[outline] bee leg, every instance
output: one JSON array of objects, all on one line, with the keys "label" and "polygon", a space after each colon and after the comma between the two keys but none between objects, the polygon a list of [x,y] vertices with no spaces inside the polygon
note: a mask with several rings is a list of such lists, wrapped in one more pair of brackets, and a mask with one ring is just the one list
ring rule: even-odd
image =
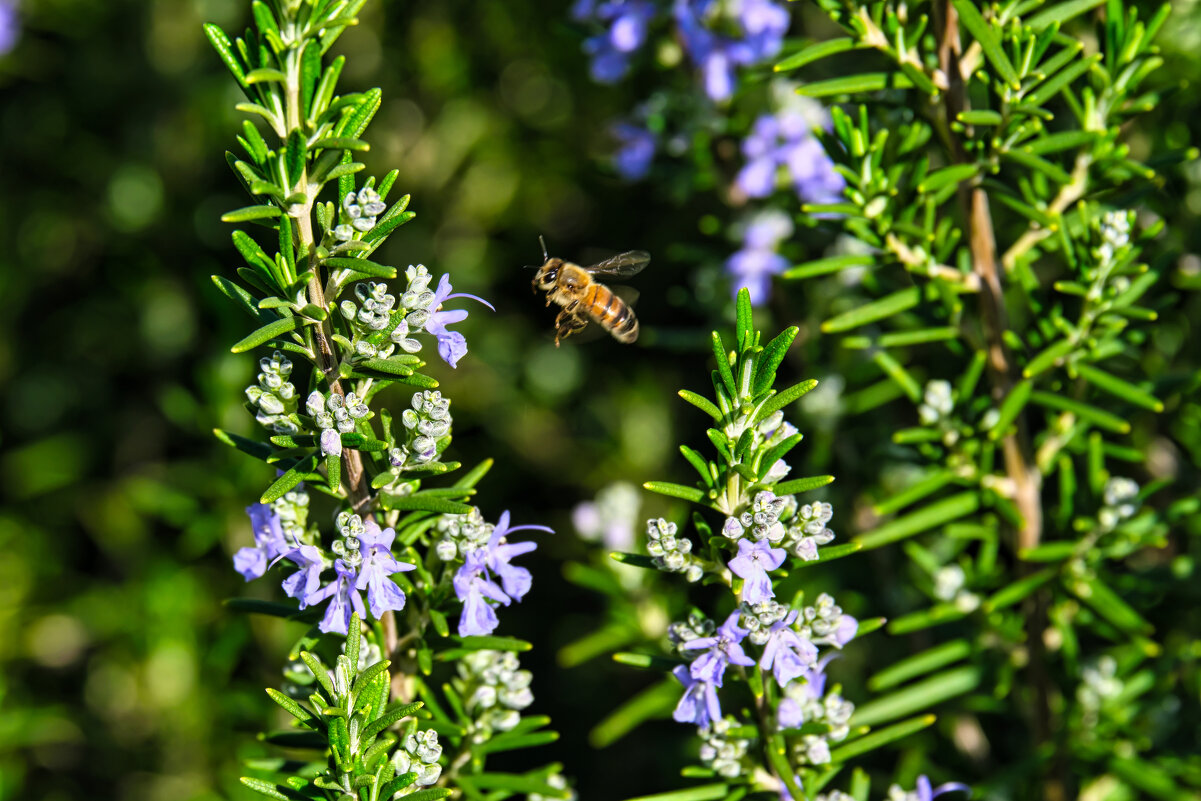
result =
[{"label": "bee leg", "polygon": [[570,313],[565,307],[555,319],[556,330],[555,345],[559,347],[561,339],[565,339],[583,328],[587,325],[587,320],[583,320],[577,316]]}]

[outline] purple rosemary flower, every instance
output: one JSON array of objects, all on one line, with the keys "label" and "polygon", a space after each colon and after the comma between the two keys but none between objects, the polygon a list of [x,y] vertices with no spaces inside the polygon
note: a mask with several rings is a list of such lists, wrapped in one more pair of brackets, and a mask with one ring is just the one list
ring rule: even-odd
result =
[{"label": "purple rosemary flower", "polygon": [[453,579],[453,585],[457,596],[464,604],[457,629],[460,636],[488,635],[495,630],[499,622],[494,609],[488,599],[507,605],[512,601],[488,575],[486,562],[488,553],[486,549],[477,549],[467,553],[464,565],[460,567]]},{"label": "purple rosemary flower", "polygon": [[414,570],[414,565],[396,560],[390,551],[395,534],[392,527],[382,530],[374,520],[368,519],[364,525],[364,531],[360,538],[362,558],[354,588],[368,591],[368,601],[372,616],[380,620],[384,612],[391,610],[398,611],[403,609],[406,600],[404,592],[388,577],[396,573]]},{"label": "purple rosemary flower", "polygon": [[[772,0],[744,0],[734,5],[734,10],[728,19],[722,19],[723,5],[711,0],[676,0],[673,11],[685,49],[700,72],[706,94],[714,101],[728,100],[734,92],[734,68],[760,63],[778,53],[789,24],[789,15],[786,9]],[[717,27],[736,30],[740,35],[735,36],[719,35],[712,30]]]},{"label": "purple rosemary flower", "polygon": [[311,605],[329,599],[330,603],[319,625],[319,630],[326,633],[335,632],[347,637],[352,614],[357,612],[361,620],[366,620],[367,614],[361,596],[356,586],[356,573],[339,558],[334,564],[337,577],[307,599]]},{"label": "purple rosemary flower", "polygon": [[726,267],[732,278],[732,288],[735,294],[743,286],[749,290],[752,304],[759,305],[765,302],[770,294],[770,276],[783,272],[791,264],[786,258],[775,252],[779,243],[789,237],[794,230],[792,220],[779,210],[767,210],[757,215],[746,225],[743,236],[743,246],[727,260]]},{"label": "purple rosemary flower", "polygon": [[813,133],[804,115],[794,110],[786,110],[774,115],[766,114],[757,118],[742,145],[746,163],[735,179],[736,186],[749,197],[758,198],[767,197],[775,191],[777,176],[781,167],[786,167],[793,187],[802,201],[810,203],[828,203],[837,200],[845,187],[845,182]]},{"label": "purple rosemary flower", "polygon": [[512,532],[522,530],[534,530],[554,533],[552,529],[538,525],[509,526],[510,514],[506,509],[501,515],[492,533],[487,546],[486,565],[501,581],[504,592],[514,600],[520,601],[529,591],[532,581],[531,573],[526,569],[509,564],[512,558],[536,550],[537,544],[532,542],[508,543],[507,536]]},{"label": "purple rosemary flower", "polygon": [[20,35],[20,24],[16,8],[17,3],[12,0],[0,0],[0,56],[9,52],[15,47]]},{"label": "purple rosemary flower", "polygon": [[255,545],[242,548],[235,553],[233,559],[235,570],[243,576],[246,581],[261,577],[266,571],[270,563],[287,550],[289,545],[283,532],[279,515],[268,505],[259,503],[245,508],[250,518]]},{"label": "purple rosemary flower", "polygon": [[[465,556],[465,562],[456,573],[453,580],[456,595],[464,604],[457,631],[461,636],[484,635],[491,633],[499,623],[494,609],[488,599],[507,606],[513,600],[519,601],[529,592],[533,578],[528,570],[511,564],[512,558],[536,550],[536,544],[531,542],[509,543],[506,536],[518,530],[537,530],[553,533],[553,529],[536,525],[509,526],[510,513],[506,510],[500,517],[485,546],[471,550]],[[500,586],[493,580],[492,573],[501,581]]]},{"label": "purple rosemary flower", "polygon": [[618,174],[626,180],[633,181],[643,178],[648,173],[656,151],[657,141],[655,133],[631,123],[617,123],[612,126],[612,133],[620,145],[613,156],[613,165]]},{"label": "purple rosemary flower", "polygon": [[755,665],[754,660],[747,656],[740,644],[749,632],[737,625],[741,612],[735,611],[727,619],[713,636],[694,639],[680,645],[680,650],[705,650],[705,652],[691,663],[690,670],[692,676],[701,681],[710,683],[718,687],[722,686],[723,675],[728,664],[747,666]]},{"label": "purple rosemary flower", "polygon": [[805,721],[803,701],[820,701],[825,693],[826,676],[824,670],[827,663],[837,655],[829,654],[819,661],[802,671],[800,675],[805,681],[801,688],[799,699],[790,694],[783,698],[777,708],[777,723],[780,728],[800,728]]},{"label": "purple rosemary flower", "polygon": [[711,723],[722,718],[721,710],[714,683],[698,679],[692,675],[687,667],[680,665],[673,669],[673,674],[684,687],[684,693],[673,713],[673,717],[677,722],[694,724],[701,728],[708,728]]},{"label": "purple rosemary flower", "polygon": [[945,783],[932,789],[929,779],[924,775],[917,777],[915,792],[918,801],[931,801],[935,798],[946,793],[959,791],[964,792],[971,793],[971,787],[963,783],[955,782]]},{"label": "purple rosemary flower", "polygon": [[840,649],[846,645],[856,635],[858,628],[858,621],[850,615],[844,614],[839,616],[836,627],[832,633],[828,635],[828,639],[829,643]]},{"label": "purple rosemary flower", "polygon": [[452,288],[448,274],[443,274],[429,308],[434,309],[425,325],[425,330],[437,338],[439,355],[453,368],[457,367],[457,363],[467,352],[466,340],[461,333],[449,331],[447,326],[462,321],[468,317],[467,310],[455,310],[443,311],[441,307],[445,301],[456,298],[469,298],[480,302],[491,310],[496,311],[492,305],[480,297],[465,293],[451,293]]},{"label": "purple rosemary flower", "polygon": [[300,568],[282,582],[282,586],[287,596],[297,599],[302,610],[318,600],[316,596],[320,586],[320,576],[325,566],[325,561],[320,549],[313,545],[301,545],[282,555]]},{"label": "purple rosemary flower", "polygon": [[597,3],[586,0],[575,4],[571,15],[579,22],[591,20],[603,25],[607,30],[586,40],[583,50],[591,56],[590,75],[598,83],[613,83],[623,78],[628,71],[631,56],[646,43],[648,25],[656,14],[654,4],[645,0],[609,0]]},{"label": "purple rosemary flower", "polygon": [[818,649],[812,642],[795,631],[791,626],[799,614],[794,609],[784,618],[771,626],[769,636],[759,663],[764,670],[773,670],[777,682],[782,688],[798,676],[806,675],[818,665]]},{"label": "purple rosemary flower", "polygon": [[755,604],[772,599],[774,594],[768,572],[780,567],[787,555],[783,548],[772,548],[768,540],[751,541],[745,538],[738,541],[739,554],[728,562],[729,569],[736,575],[743,579],[742,600],[751,604]]}]

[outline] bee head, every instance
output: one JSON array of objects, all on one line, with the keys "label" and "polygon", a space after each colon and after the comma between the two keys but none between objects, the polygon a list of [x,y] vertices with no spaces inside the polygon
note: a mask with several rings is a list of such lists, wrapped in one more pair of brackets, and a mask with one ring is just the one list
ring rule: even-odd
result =
[{"label": "bee head", "polygon": [[560,268],[563,263],[561,259],[557,258],[547,258],[536,274],[532,283],[535,291],[541,290],[546,291],[553,289],[558,279]]}]

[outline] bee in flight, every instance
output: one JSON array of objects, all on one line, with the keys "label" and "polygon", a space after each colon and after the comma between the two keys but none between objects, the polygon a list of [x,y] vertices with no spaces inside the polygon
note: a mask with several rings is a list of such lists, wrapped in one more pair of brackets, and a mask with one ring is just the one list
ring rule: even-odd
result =
[{"label": "bee in flight", "polygon": [[606,286],[593,278],[596,276],[626,278],[636,274],[646,267],[650,259],[649,253],[639,250],[625,252],[588,267],[584,267],[547,254],[545,244],[542,240],[544,261],[532,282],[534,292],[543,291],[547,293],[547,307],[553,302],[562,308],[555,320],[555,346],[559,346],[560,340],[584,329],[590,322],[594,322],[622,343],[633,343],[639,335],[639,323],[629,304]]}]

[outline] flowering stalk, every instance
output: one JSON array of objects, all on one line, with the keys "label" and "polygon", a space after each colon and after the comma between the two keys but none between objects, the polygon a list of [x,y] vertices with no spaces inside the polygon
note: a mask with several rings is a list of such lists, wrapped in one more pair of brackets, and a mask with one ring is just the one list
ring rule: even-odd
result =
[{"label": "flowering stalk", "polygon": [[645,488],[721,514],[722,522],[714,527],[699,510],[691,518],[697,540],[687,537],[677,523],[655,518],[647,523],[647,556],[615,552],[618,561],[682,576],[691,584],[704,583],[724,588],[724,598],[713,617],[698,610],[669,627],[670,657],[618,653],[617,661],[671,672],[679,686],[673,719],[697,727],[704,767],[688,775],[713,777],[715,784],[688,790],[689,797],[724,797],[738,786],[742,792],[770,791],[791,799],[813,798],[847,760],[931,725],[934,717],[921,715],[872,732],[853,718],[855,708],[826,674],[833,658],[856,637],[880,627],[882,619],[861,622],[843,611],[828,593],[805,598],[805,568],[855,553],[859,544],[831,545],[833,508],[827,503],[801,503],[795,495],[829,485],[833,477],[787,478],[792,469],[784,459],[801,440],[801,433],[784,419],[784,409],[813,389],[817,381],[804,381],[776,391],[776,373],[798,332],[794,326],[764,345],[752,324],[750,293],[744,289],[738,295],[738,322],[733,351],[715,331],[712,344],[718,368],[713,374],[715,402],[687,390],[679,395],[713,419],[707,434],[719,456],[713,460],[684,445],[680,451],[700,476],[696,486],[650,481]]},{"label": "flowering stalk", "polygon": [[[242,283],[214,275],[220,291],[255,320],[256,330],[232,347],[235,354],[270,347],[245,398],[267,441],[217,431],[217,437],[276,468],[277,477],[248,510],[255,543],[235,553],[234,566],[248,581],[279,570],[288,604],[234,601],[233,606],[314,624],[294,648],[285,691],[270,694],[309,734],[276,738],[282,744],[325,750],[327,760],[243,781],[268,797],[432,799],[497,786],[559,798],[570,796],[554,765],[519,777],[486,773],[486,753],[551,742],[547,718],[520,715],[532,701],[529,672],[520,670],[515,654],[530,647],[520,640],[490,635],[501,625],[496,609],[523,600],[533,576],[513,561],[537,545],[512,539],[521,530],[551,531],[543,526],[511,525],[506,511],[494,526],[467,502],[492,464],[486,460],[450,486],[431,488],[425,483],[461,466],[445,458],[452,431],[451,401],[438,392],[421,353],[432,344],[451,369],[468,353],[465,337],[449,327],[467,318],[464,300],[492,306],[474,295],[454,292],[448,275],[437,279],[421,264],[399,272],[372,257],[394,231],[412,217],[408,195],[389,201],[398,171],[357,181],[365,166],[353,157],[370,149],[362,135],[380,105],[380,90],[338,96],[335,89],[345,58],[323,63],[323,56],[365,0],[283,0],[252,3],[256,28],[232,43],[217,26],[206,26],[207,36],[249,99],[237,107],[264,120],[273,144],[248,120],[239,139],[245,155],[227,157],[246,190],[260,203],[224,215],[224,220],[272,229],[271,248],[239,229],[232,238],[246,265],[236,271]],[[393,384],[414,388],[410,404],[395,417],[378,402]],[[436,693],[438,668],[456,676]],[[317,654],[337,654],[332,672]],[[321,517],[334,522],[333,534],[322,532]]]}]

